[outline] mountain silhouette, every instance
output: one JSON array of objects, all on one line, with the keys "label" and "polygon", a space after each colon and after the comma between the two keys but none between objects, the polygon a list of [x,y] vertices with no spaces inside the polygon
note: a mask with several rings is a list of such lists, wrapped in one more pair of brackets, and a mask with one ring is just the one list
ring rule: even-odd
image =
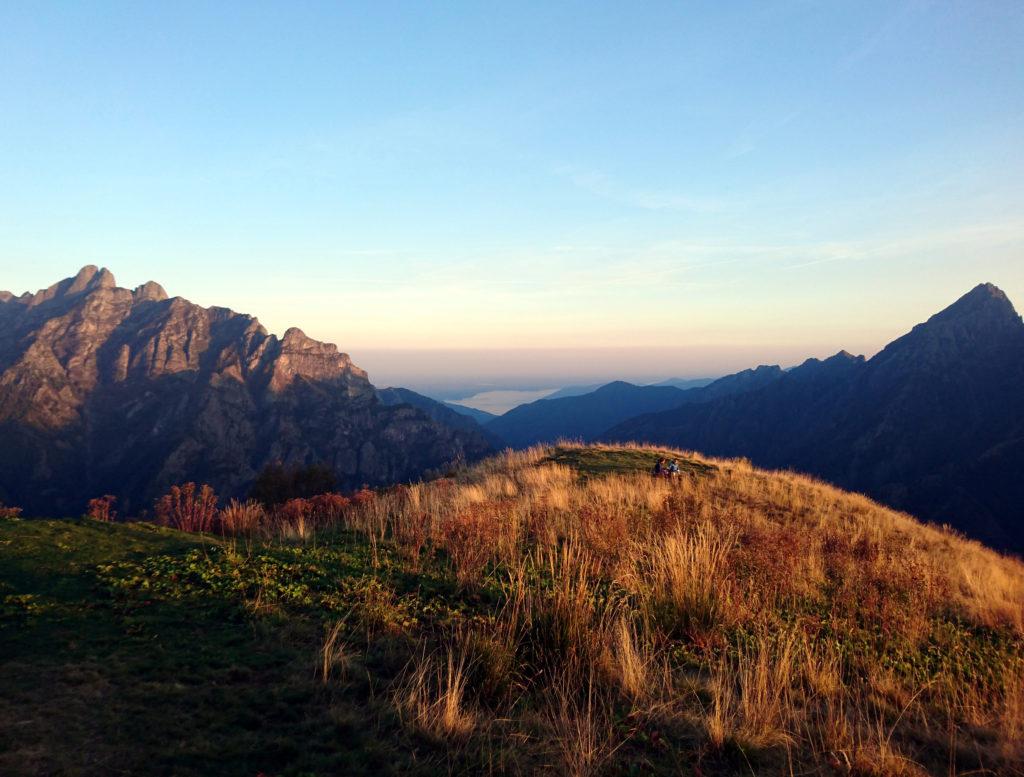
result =
[{"label": "mountain silhouette", "polygon": [[747,391],[773,381],[783,374],[781,368],[774,366],[749,370],[722,378],[700,388],[684,390],[671,386],[639,386],[622,381],[608,383],[593,391],[579,395],[546,398],[516,407],[487,424],[486,428],[497,435],[512,447],[519,448],[542,442],[553,442],[559,439],[591,440],[615,424],[639,414],[669,409],[690,402],[700,402],[741,391]]},{"label": "mountain silhouette", "polygon": [[452,401],[443,401],[442,404],[461,415],[467,416],[471,418],[481,425],[485,425],[498,417],[496,414],[483,410],[465,405]]},{"label": "mountain silhouette", "polygon": [[988,282],[977,287],[867,360],[843,352],[823,361],[809,360],[760,390],[643,415],[615,425],[600,437],[610,440],[636,440],[684,447],[715,455],[748,457],[759,466],[796,469],[818,475],[846,488],[861,491],[928,520],[951,525],[994,546],[1018,551],[1024,549],[1024,368],[1024,324],[1004,292]]}]

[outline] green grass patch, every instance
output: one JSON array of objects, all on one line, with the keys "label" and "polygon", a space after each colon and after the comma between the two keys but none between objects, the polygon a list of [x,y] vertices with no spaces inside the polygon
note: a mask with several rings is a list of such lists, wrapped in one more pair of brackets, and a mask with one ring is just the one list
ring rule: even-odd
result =
[{"label": "green grass patch", "polygon": [[[414,576],[385,548],[379,568],[372,567],[370,548],[358,538],[344,533],[319,546],[248,545],[183,534],[146,524],[106,524],[85,520],[0,520],[0,774],[9,775],[62,774],[233,775],[435,774],[444,760],[411,742],[384,701],[388,684],[411,654],[414,635],[461,619],[478,617],[492,606],[485,599],[463,600],[447,572],[429,568]],[[342,683],[323,684],[315,673],[326,624],[345,619],[348,639],[358,646],[360,666]]]},{"label": "green grass patch", "polygon": [[603,448],[591,446],[582,448],[558,447],[544,461],[565,465],[577,470],[585,477],[597,477],[615,474],[630,474],[640,472],[650,473],[660,458],[676,459],[683,474],[701,475],[714,471],[717,467],[684,457],[670,450],[660,451],[656,450],[621,448]]}]

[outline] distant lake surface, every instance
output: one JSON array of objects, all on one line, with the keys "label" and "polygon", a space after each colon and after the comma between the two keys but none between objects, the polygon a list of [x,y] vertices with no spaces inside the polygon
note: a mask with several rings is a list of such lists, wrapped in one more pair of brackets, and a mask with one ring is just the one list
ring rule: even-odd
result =
[{"label": "distant lake surface", "polygon": [[519,405],[537,400],[549,395],[558,390],[558,387],[536,390],[498,390],[481,392],[470,397],[457,400],[458,404],[500,415]]}]

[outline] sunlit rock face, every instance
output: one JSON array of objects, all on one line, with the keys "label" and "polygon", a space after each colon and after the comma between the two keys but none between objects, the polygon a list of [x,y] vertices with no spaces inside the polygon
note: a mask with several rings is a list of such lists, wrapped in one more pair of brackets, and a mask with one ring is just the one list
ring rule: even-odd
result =
[{"label": "sunlit rock face", "polygon": [[170,298],[159,284],[150,282],[131,290],[118,287],[111,272],[89,265],[73,276],[35,294],[0,294],[0,500],[38,514],[78,514],[89,497],[111,492],[121,499],[122,511],[142,510],[169,485],[190,479],[210,483],[223,495],[244,493],[256,473],[271,460],[295,464],[322,463],[332,467],[342,488],[409,480],[459,460],[477,458],[491,449],[482,434],[452,428],[407,405],[386,406],[379,401],[367,375],[333,345],[313,340],[294,327],[281,338],[268,333],[255,318],[220,307],[203,308],[179,297]]}]

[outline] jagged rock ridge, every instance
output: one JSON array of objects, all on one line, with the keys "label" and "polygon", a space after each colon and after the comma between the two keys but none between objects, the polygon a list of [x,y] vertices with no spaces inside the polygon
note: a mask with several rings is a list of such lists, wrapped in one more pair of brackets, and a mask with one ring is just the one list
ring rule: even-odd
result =
[{"label": "jagged rock ridge", "polygon": [[170,484],[187,480],[210,482],[223,495],[243,493],[257,472],[272,460],[295,464],[319,462],[331,466],[343,487],[407,480],[456,460],[478,458],[490,449],[482,434],[449,428],[409,405],[388,407],[380,403],[366,373],[333,345],[313,340],[294,327],[280,338],[268,333],[256,318],[219,307],[203,308],[179,297],[170,298],[159,284],[151,282],[130,290],[118,287],[110,271],[87,265],[78,274],[35,294],[0,294],[0,500],[20,505],[33,514],[80,513],[86,499],[106,492],[120,496],[124,509],[139,510]]}]

